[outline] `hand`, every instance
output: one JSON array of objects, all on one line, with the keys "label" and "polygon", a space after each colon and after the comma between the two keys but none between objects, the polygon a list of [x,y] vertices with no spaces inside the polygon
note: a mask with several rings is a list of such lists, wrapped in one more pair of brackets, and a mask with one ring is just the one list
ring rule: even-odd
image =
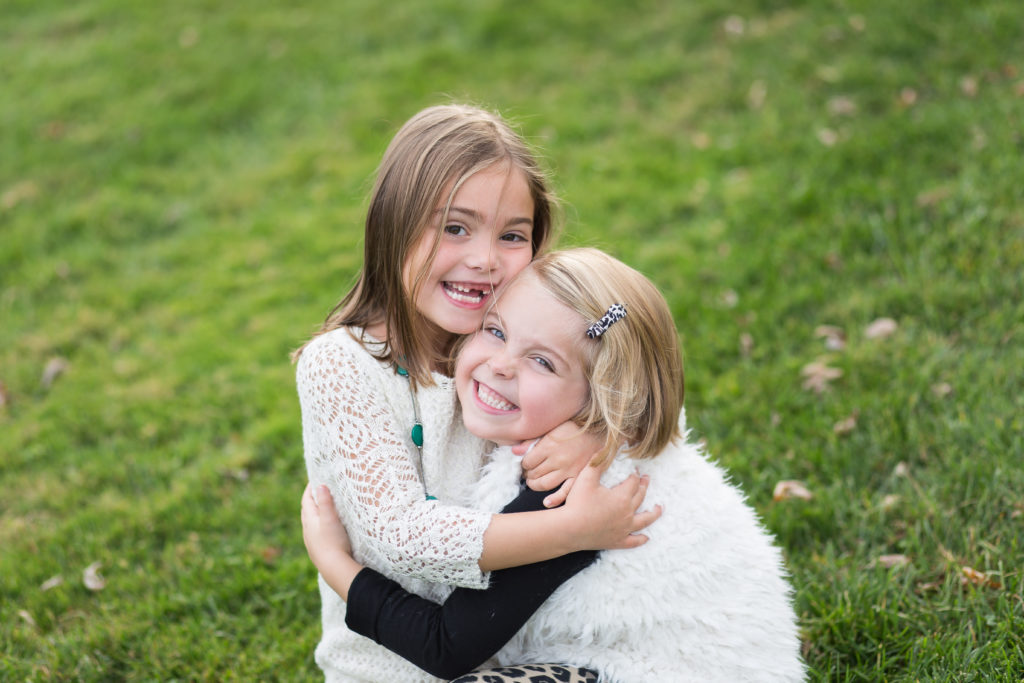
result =
[{"label": "hand", "polygon": [[349,588],[355,576],[363,567],[353,558],[351,542],[334,506],[332,497],[328,488],[322,485],[317,488],[315,499],[313,495],[313,485],[309,483],[302,497],[301,516],[304,543],[311,560],[329,586],[343,598],[347,600]]},{"label": "hand", "polygon": [[567,500],[564,510],[573,516],[579,548],[590,550],[635,548],[647,542],[648,536],[636,533],[647,527],[661,516],[662,508],[659,504],[652,510],[637,512],[645,499],[650,477],[632,474],[623,482],[611,488],[601,486],[600,479],[603,468],[587,466],[579,474]]},{"label": "hand", "polygon": [[574,479],[602,448],[605,441],[580,430],[579,426],[569,422],[565,422],[554,429],[538,441],[524,442],[514,447],[513,452],[519,455],[525,454],[522,465],[527,485],[534,491],[545,491],[563,485],[557,492],[547,497],[544,502],[546,507],[554,507],[564,502],[570,491]]}]

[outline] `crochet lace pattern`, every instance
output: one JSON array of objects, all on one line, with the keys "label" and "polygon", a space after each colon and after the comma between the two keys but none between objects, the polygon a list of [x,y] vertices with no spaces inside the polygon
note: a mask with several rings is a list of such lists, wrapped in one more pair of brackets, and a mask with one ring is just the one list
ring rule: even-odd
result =
[{"label": "crochet lace pattern", "polygon": [[[418,468],[420,454],[408,434],[414,411],[406,379],[397,375],[392,366],[379,362],[357,339],[361,330],[342,328],[318,336],[302,352],[295,372],[302,414],[305,457],[310,482],[328,485],[359,560],[422,596],[442,600],[450,588],[434,583],[483,588],[489,579],[477,567],[491,513],[464,508],[478,475],[485,444],[467,433],[460,422],[452,379],[435,374],[436,386],[419,388],[418,397],[426,438],[422,452],[422,468],[427,490],[439,499],[427,501]],[[330,679],[332,667],[348,672],[337,680],[359,680],[354,671],[376,669],[378,677],[390,670],[400,677],[387,680],[409,680],[405,662],[380,646],[347,630],[344,624],[344,603],[322,584],[324,638],[317,650],[317,660]]]}]

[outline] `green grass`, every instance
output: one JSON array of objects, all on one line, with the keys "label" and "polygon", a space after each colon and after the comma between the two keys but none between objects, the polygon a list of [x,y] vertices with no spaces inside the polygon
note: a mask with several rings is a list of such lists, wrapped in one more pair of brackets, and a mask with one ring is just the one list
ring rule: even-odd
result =
[{"label": "green grass", "polygon": [[[11,2],[0,8],[0,574],[0,680],[316,680],[312,650],[320,635],[315,575],[302,549],[297,511],[305,480],[298,407],[287,353],[314,329],[357,272],[364,202],[378,158],[396,126],[421,107],[455,97],[493,106],[513,118],[541,151],[568,206],[564,243],[600,245],[649,274],[666,292],[685,342],[689,424],[731,471],[785,548],[813,680],[1019,681],[1024,674],[1024,546],[1024,165],[1024,8],[1014,0],[955,3],[910,1],[549,3],[229,3]],[[820,358],[844,373],[821,395],[802,388],[801,368]],[[815,498],[772,502],[773,486],[785,478],[804,481]],[[844,329],[846,348],[830,352],[814,330],[824,323]],[[893,336],[868,340],[863,330],[880,316],[899,322]],[[99,561],[106,588],[87,590],[81,573]],[[48,388],[40,380],[53,358],[68,364]],[[877,557],[904,554],[910,563],[886,570]],[[985,573],[988,582],[962,583],[964,565]],[[857,427],[840,435],[832,427],[852,414]]]}]

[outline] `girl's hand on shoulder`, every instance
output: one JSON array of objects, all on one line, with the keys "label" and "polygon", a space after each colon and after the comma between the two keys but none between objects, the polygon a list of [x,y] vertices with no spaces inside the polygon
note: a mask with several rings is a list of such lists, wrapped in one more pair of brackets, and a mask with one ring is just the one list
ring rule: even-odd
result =
[{"label": "girl's hand on shoulder", "polygon": [[650,510],[639,512],[648,488],[649,477],[633,474],[621,483],[610,488],[601,485],[599,480],[604,468],[588,466],[580,472],[563,508],[571,516],[580,550],[625,549],[639,547],[649,539],[646,535],[638,533],[650,525],[662,515],[662,508],[659,504]]},{"label": "girl's hand on shoulder", "polygon": [[529,488],[535,491],[546,491],[562,485],[558,491],[545,499],[545,507],[554,507],[564,502],[577,476],[599,451],[604,444],[603,440],[584,432],[576,424],[565,422],[537,441],[524,442],[512,448],[514,453],[524,456],[522,462],[523,473]]},{"label": "girl's hand on shoulder", "polygon": [[343,599],[347,599],[348,591],[354,577],[363,567],[353,558],[351,542],[334,506],[333,499],[328,488],[322,485],[317,487],[315,499],[313,493],[313,485],[309,483],[302,497],[301,518],[304,543],[311,561],[326,581]]}]

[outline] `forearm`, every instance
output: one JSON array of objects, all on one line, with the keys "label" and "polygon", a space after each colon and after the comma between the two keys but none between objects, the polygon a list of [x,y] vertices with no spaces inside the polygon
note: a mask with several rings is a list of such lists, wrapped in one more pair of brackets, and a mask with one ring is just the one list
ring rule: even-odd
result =
[{"label": "forearm", "polygon": [[479,561],[479,568],[485,572],[549,560],[581,549],[574,544],[571,520],[562,507],[558,509],[498,514],[494,515],[484,535],[483,548]]},{"label": "forearm", "polygon": [[[548,561],[494,572],[490,587],[485,590],[456,589],[442,606],[409,593],[396,583],[369,569],[359,572],[351,586],[346,622],[350,629],[372,639],[434,675],[448,679],[457,677],[477,667],[501,648],[559,586],[593,561],[596,552],[578,552]],[[543,495],[527,490],[505,509],[515,510],[539,505]]]}]

